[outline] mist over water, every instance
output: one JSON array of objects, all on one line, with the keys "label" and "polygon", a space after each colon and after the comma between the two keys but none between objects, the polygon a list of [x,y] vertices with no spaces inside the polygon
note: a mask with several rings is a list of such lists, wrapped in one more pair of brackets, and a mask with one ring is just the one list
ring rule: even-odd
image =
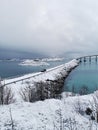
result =
[{"label": "mist over water", "polygon": [[41,58],[46,56],[40,53],[34,52],[29,53],[31,52],[27,52],[15,50],[6,49],[4,48],[5,49],[0,49],[0,57],[1,61],[3,59],[9,59],[16,58],[23,59],[30,58],[28,59],[33,58]]}]

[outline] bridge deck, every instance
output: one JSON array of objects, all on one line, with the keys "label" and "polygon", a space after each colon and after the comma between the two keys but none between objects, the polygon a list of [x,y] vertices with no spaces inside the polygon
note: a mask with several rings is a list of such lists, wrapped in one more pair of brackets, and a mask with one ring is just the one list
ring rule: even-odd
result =
[{"label": "bridge deck", "polygon": [[87,58],[92,57],[97,57],[98,55],[86,55],[88,56],[84,56],[76,58],[78,60],[79,59],[86,58],[89,57]]}]

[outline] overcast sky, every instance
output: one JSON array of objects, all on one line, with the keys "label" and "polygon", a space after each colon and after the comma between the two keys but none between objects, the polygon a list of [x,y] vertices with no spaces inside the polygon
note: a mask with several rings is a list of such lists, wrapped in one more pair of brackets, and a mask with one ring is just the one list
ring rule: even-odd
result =
[{"label": "overcast sky", "polygon": [[98,1],[96,0],[0,0],[0,47],[5,47],[22,50],[40,52],[52,55],[52,54],[56,55],[70,51],[87,52],[97,52],[98,44]]}]

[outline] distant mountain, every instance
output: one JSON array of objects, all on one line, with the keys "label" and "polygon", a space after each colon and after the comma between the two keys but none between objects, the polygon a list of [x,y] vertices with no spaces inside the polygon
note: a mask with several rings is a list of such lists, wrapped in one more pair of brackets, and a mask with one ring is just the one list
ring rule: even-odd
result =
[{"label": "distant mountain", "polygon": [[46,56],[39,53],[33,52],[32,53],[28,52],[19,51],[15,50],[5,49],[0,49],[0,59],[8,59],[17,58],[21,59],[30,58],[41,58],[46,57]]}]

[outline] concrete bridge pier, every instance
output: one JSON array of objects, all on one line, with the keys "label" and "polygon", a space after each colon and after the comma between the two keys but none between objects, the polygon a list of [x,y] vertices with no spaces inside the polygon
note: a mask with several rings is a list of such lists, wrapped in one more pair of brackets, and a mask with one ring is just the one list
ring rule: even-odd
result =
[{"label": "concrete bridge pier", "polygon": [[86,57],[84,57],[84,62],[86,62]]},{"label": "concrete bridge pier", "polygon": [[89,62],[91,62],[91,56],[89,56]]},{"label": "concrete bridge pier", "polygon": [[96,55],[95,60],[97,63],[97,57]]},{"label": "concrete bridge pier", "polygon": [[79,61],[82,62],[82,58],[80,58]]}]

